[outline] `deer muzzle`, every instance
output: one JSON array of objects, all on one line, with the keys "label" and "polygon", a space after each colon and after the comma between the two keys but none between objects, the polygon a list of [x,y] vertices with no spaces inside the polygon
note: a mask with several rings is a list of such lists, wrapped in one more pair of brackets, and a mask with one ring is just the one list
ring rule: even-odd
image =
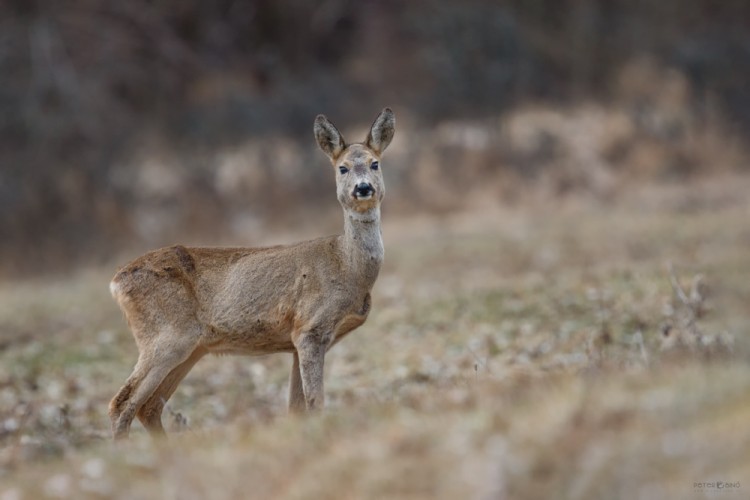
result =
[{"label": "deer muzzle", "polygon": [[370,183],[362,182],[355,186],[354,190],[352,194],[355,198],[360,199],[367,199],[371,197],[375,192],[373,187]]}]

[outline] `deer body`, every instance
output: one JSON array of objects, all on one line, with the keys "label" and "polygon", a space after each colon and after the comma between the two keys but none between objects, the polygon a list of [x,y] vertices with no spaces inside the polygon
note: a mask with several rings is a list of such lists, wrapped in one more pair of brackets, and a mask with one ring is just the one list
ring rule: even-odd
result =
[{"label": "deer body", "polygon": [[392,139],[395,121],[392,112],[386,108],[375,121],[365,143],[346,145],[339,131],[322,114],[315,121],[316,140],[337,169],[337,193],[345,215],[344,234],[289,245],[263,248],[190,248],[175,246],[149,252],[119,270],[110,284],[111,293],[125,314],[139,350],[139,358],[132,374],[110,403],[110,415],[115,439],[126,437],[133,419],[136,415],[152,435],[162,435],[161,413],[164,405],[184,377],[199,359],[208,353],[257,355],[281,352],[293,353],[293,364],[289,387],[289,410],[296,413],[323,406],[323,370],[325,353],[334,344],[365,321],[370,311],[370,293],[377,277],[384,254],[380,225],[380,203],[385,192],[379,165],[380,156]]}]

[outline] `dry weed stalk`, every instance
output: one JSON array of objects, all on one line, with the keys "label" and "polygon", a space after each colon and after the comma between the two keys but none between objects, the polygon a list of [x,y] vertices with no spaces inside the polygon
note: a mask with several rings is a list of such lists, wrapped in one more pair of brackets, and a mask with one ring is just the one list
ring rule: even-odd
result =
[{"label": "dry weed stalk", "polygon": [[682,286],[677,277],[672,263],[668,262],[667,269],[671,286],[675,297],[667,315],[669,319],[661,328],[662,337],[661,348],[664,351],[675,349],[686,350],[693,352],[698,351],[708,354],[719,352],[732,352],[733,336],[727,332],[715,333],[707,333],[699,326],[698,321],[705,316],[710,309],[706,303],[709,288],[705,285],[703,275],[697,273],[692,279],[690,288],[688,293]]}]

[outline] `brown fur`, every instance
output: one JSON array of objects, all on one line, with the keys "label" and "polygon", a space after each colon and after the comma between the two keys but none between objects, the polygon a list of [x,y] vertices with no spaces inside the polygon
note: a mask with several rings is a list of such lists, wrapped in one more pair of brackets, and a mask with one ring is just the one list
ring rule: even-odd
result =
[{"label": "brown fur", "polygon": [[[394,114],[387,107],[375,120],[365,143],[348,145],[334,125],[321,115],[315,119],[315,139],[336,168],[337,194],[345,214],[345,234],[288,245],[264,248],[187,248],[179,245],[149,252],[116,272],[110,286],[112,294],[125,315],[139,349],[139,358],[132,374],[110,403],[109,412],[115,439],[127,437],[132,420],[136,415],[153,436],[164,435],[160,417],[164,405],[193,366],[207,353],[231,353],[255,355],[282,352],[294,353],[289,388],[289,409],[293,412],[309,411],[323,406],[323,367],[325,353],[330,347],[365,321],[370,311],[370,294],[384,256],[380,228],[380,204],[385,193],[381,170],[372,168],[392,139],[395,126]],[[356,196],[355,185],[368,182],[374,190],[371,196]],[[338,171],[344,165],[349,171],[343,174]]]}]

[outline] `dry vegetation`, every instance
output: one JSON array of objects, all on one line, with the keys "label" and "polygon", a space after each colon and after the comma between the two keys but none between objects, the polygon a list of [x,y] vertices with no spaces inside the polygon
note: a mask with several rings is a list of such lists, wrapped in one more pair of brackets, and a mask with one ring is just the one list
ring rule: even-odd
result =
[{"label": "dry vegetation", "polygon": [[576,200],[539,202],[528,206],[394,220],[385,213],[386,265],[379,280],[370,321],[331,352],[327,372],[328,409],[322,414],[299,420],[285,416],[287,356],[206,358],[194,369],[171,400],[164,420],[174,433],[169,443],[155,447],[137,423],[129,443],[116,447],[108,441],[107,403],[136,360],[133,341],[106,289],[112,268],[91,270],[55,279],[0,284],[0,498],[4,500],[47,497],[92,498],[690,498],[713,494],[695,489],[693,483],[711,481],[740,482],[740,490],[723,494],[721,498],[745,498],[750,484],[750,377],[747,306],[750,295],[749,178],[732,177],[684,186],[642,188],[623,193],[615,204]]},{"label": "dry vegetation", "polygon": [[[747,498],[750,487],[750,245],[749,106],[748,2],[696,0],[651,2],[559,1],[380,2],[271,0],[68,2],[14,0],[0,4],[0,420],[0,500],[40,498],[648,498]],[[128,444],[111,445],[106,404],[132,369],[136,347],[106,287],[115,267],[148,248],[177,242],[270,244],[312,237],[340,228],[340,213],[310,134],[313,116],[325,111],[350,138],[363,126],[362,102],[394,106],[400,130],[388,153],[388,195],[384,209],[386,257],[368,322],[327,356],[327,411],[302,420],[285,416],[288,356],[205,358],[181,385],[164,414],[173,439],[156,447],[137,423]],[[720,491],[694,485],[712,480],[741,485]],[[44,275],[71,265],[69,275]]]}]

